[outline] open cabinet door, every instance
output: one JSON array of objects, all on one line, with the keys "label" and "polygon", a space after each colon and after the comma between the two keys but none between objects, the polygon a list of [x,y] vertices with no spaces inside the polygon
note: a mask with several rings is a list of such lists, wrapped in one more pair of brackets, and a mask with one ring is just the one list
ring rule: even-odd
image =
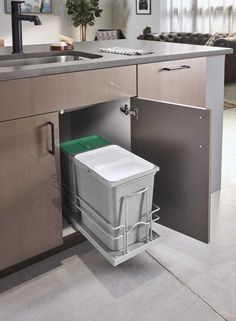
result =
[{"label": "open cabinet door", "polygon": [[210,237],[210,157],[210,110],[141,99],[137,98],[133,98],[131,104],[131,109],[136,112],[136,117],[132,117],[131,124],[131,140],[132,152],[146,159],[160,167],[160,172],[156,174],[153,202],[161,207],[159,223],[203,242],[209,243]]}]

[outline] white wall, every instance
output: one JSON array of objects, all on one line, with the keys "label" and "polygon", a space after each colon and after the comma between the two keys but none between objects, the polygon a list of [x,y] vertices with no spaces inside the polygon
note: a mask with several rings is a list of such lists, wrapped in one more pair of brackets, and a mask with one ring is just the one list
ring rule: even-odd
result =
[{"label": "white wall", "polygon": [[[95,31],[100,28],[119,28],[123,30],[127,38],[135,39],[140,34],[146,26],[150,26],[153,32],[165,31],[160,28],[161,23],[160,20],[162,7],[165,2],[164,0],[152,0],[152,15],[136,15],[136,0],[100,0],[100,5],[104,10],[102,17],[96,20],[95,26],[91,27],[88,27],[88,40],[93,40]],[[34,26],[33,23],[23,22],[23,40],[24,44],[29,44],[50,43],[58,41],[58,34],[63,34],[74,37],[79,42],[80,33],[78,28],[74,28],[65,8],[65,0],[53,0],[53,14],[39,14],[43,26]],[[0,37],[4,38],[6,45],[11,45],[11,16],[4,11],[4,1],[0,0]]]},{"label": "white wall", "polygon": [[151,10],[152,14],[150,15],[136,15],[136,0],[111,0],[112,8],[111,6],[113,27],[122,29],[125,34],[127,38],[135,39],[138,35],[142,33],[143,29],[147,26],[151,27],[153,32],[160,32],[160,18],[161,4],[161,0],[152,0],[152,6]]},{"label": "white wall", "polygon": [[[31,44],[50,43],[58,41],[58,34],[62,34],[74,37],[78,42],[80,35],[79,29],[73,27],[69,16],[67,15],[64,3],[65,3],[65,0],[53,0],[53,14],[40,14],[39,16],[42,22],[42,26],[34,26],[34,24],[29,22],[23,22],[23,44]],[[94,37],[94,32],[99,28],[108,28],[112,27],[111,6],[111,0],[100,0],[100,5],[104,10],[102,17],[96,20],[95,26],[91,27],[88,27],[88,40],[92,40]],[[0,0],[0,38],[4,38],[6,45],[11,45],[11,18],[10,14],[5,14],[4,7],[4,1]]]}]

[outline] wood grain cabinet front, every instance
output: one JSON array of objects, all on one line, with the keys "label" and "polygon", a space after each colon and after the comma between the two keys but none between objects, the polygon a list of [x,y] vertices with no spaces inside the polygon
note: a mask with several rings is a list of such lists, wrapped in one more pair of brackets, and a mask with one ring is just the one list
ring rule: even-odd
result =
[{"label": "wood grain cabinet front", "polygon": [[15,80],[4,81],[0,82],[0,95],[1,99],[0,116],[0,122],[2,121],[25,117],[35,115],[85,106],[93,104],[115,100],[127,97],[132,97],[137,95],[136,88],[136,66],[128,66],[124,67],[111,68],[62,74],[45,76]]},{"label": "wood grain cabinet front", "polygon": [[39,116],[31,117],[0,123],[0,208],[0,270],[25,260],[62,244],[62,217],[60,197],[59,179],[57,161],[59,161],[59,156],[54,156],[54,140],[52,134],[57,141],[59,133],[58,114],[52,113]]},{"label": "wood grain cabinet front", "polygon": [[194,58],[192,59],[178,60],[139,65],[138,68],[138,97],[179,104],[201,107],[206,107],[206,58]]}]

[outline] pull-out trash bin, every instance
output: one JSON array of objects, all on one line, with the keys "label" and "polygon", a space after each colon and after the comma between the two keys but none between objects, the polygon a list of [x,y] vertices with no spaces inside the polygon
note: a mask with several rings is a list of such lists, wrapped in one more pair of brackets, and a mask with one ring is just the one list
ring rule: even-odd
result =
[{"label": "pull-out trash bin", "polygon": [[61,177],[63,189],[63,202],[72,213],[77,213],[79,212],[78,208],[74,204],[78,203],[75,197],[76,189],[76,184],[74,168],[72,160],[75,155],[92,150],[106,146],[111,144],[111,142],[98,135],[91,135],[93,136],[88,136],[77,139],[71,140],[65,142],[60,144],[61,154]]},{"label": "pull-out trash bin", "polygon": [[151,213],[153,193],[154,177],[159,168],[151,163],[116,145],[112,145],[78,154],[73,158],[77,191],[75,192],[79,197],[79,206],[81,210],[81,219],[83,224],[101,241],[110,249],[114,251],[118,251],[124,248],[124,242],[122,236],[124,232],[124,226],[129,231],[127,245],[143,240],[147,234],[147,224],[142,224],[135,226],[138,222],[149,222]]}]

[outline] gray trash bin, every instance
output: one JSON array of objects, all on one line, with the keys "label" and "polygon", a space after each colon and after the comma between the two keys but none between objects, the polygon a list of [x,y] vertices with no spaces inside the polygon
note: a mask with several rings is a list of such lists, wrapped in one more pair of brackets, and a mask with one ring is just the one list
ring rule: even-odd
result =
[{"label": "gray trash bin", "polygon": [[[151,163],[116,145],[111,145],[106,147],[76,155],[74,158],[77,192],[80,198],[80,207],[82,211],[81,215],[83,224],[111,250],[119,250],[123,249],[123,239],[112,240],[122,234],[123,230],[113,231],[109,226],[116,227],[125,224],[125,197],[132,194],[138,193],[127,198],[128,228],[131,229],[138,221],[147,222],[147,210],[149,214],[152,208],[152,204],[154,177],[159,168]],[[132,244],[145,238],[147,234],[147,226],[141,224],[129,234],[128,245]],[[146,193],[142,193],[145,189]]]},{"label": "gray trash bin", "polygon": [[77,204],[77,200],[75,196],[76,192],[76,184],[74,168],[72,161],[75,155],[81,153],[85,152],[106,146],[111,144],[111,142],[98,135],[91,135],[93,136],[88,136],[72,140],[67,141],[60,144],[61,154],[61,178],[63,190],[63,201],[67,208],[73,213],[78,213],[79,211],[75,204]]}]

